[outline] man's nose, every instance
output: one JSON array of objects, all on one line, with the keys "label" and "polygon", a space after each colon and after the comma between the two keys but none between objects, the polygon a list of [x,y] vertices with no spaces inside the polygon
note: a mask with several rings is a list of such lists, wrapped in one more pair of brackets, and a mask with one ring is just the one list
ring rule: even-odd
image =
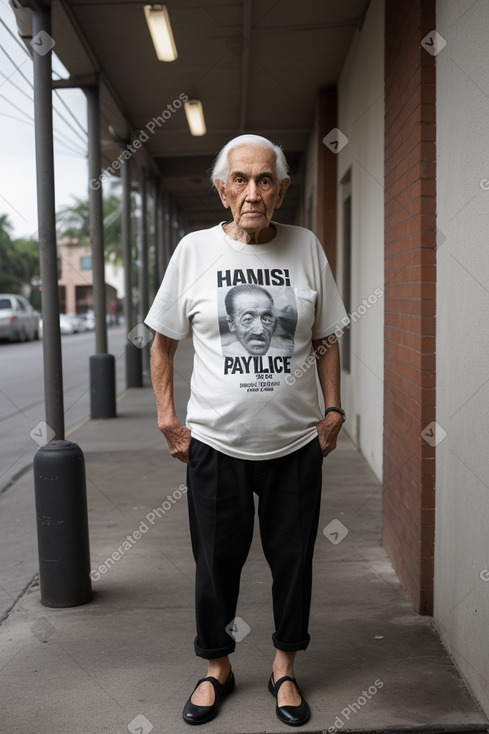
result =
[{"label": "man's nose", "polygon": [[256,182],[251,178],[248,183],[246,194],[246,199],[250,201],[254,201],[259,200],[260,196]]},{"label": "man's nose", "polygon": [[262,334],[264,331],[264,326],[260,318],[256,318],[253,323],[252,329],[252,333],[256,335]]}]

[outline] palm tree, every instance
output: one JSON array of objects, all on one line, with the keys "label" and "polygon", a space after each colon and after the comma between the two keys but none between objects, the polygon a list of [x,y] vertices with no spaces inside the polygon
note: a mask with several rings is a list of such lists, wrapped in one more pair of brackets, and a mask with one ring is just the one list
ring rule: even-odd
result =
[{"label": "palm tree", "polygon": [[89,244],[90,240],[89,223],[89,204],[88,199],[75,199],[74,204],[65,206],[57,212],[56,217],[57,228],[59,235],[74,240],[73,244],[82,245]]},{"label": "palm tree", "polygon": [[[89,199],[75,199],[74,204],[63,207],[56,214],[58,235],[72,240],[73,245],[82,245],[87,246],[91,245],[89,217]],[[119,193],[113,193],[117,185],[112,185],[110,194],[103,199],[104,250],[106,258],[116,262],[122,262],[121,230],[121,217],[122,207]]]}]

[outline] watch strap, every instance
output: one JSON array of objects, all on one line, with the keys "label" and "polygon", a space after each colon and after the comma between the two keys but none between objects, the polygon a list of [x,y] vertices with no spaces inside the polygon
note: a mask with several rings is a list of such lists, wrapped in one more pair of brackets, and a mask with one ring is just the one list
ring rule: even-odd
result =
[{"label": "watch strap", "polygon": [[346,420],[346,414],[344,410],[340,407],[333,406],[326,408],[324,416],[326,417],[329,412],[335,412],[339,413],[342,417],[343,424]]}]

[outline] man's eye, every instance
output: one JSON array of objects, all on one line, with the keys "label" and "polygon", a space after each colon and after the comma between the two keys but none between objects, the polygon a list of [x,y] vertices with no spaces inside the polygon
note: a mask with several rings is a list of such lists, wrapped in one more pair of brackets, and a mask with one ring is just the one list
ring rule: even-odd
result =
[{"label": "man's eye", "polygon": [[270,185],[271,182],[270,179],[266,178],[263,178],[261,181],[262,184],[266,185]]},{"label": "man's eye", "polygon": [[253,322],[253,318],[249,316],[247,317],[243,317],[241,320],[241,324],[244,326],[248,326],[252,324]]},{"label": "man's eye", "polygon": [[261,317],[262,323],[264,323],[266,325],[270,325],[273,321],[273,320],[272,316],[268,315],[264,315]]}]

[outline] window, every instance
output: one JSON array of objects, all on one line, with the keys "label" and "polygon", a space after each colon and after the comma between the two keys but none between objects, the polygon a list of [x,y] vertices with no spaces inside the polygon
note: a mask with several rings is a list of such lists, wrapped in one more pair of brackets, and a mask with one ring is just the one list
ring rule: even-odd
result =
[{"label": "window", "polygon": [[92,257],[90,256],[81,256],[80,261],[80,266],[81,270],[85,270],[85,271],[93,269],[92,268]]}]

